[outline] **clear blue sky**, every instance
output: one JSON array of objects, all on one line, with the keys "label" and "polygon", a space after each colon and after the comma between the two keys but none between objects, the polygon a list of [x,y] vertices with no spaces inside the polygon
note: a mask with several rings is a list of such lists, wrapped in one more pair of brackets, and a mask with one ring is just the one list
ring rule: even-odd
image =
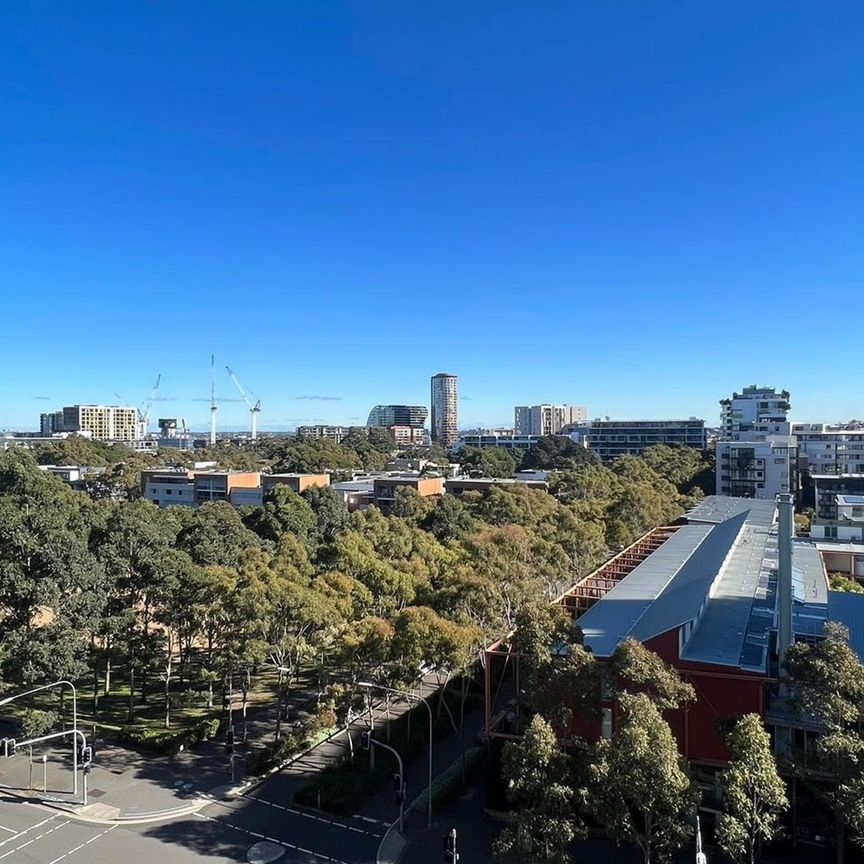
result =
[{"label": "clear blue sky", "polygon": [[[409,0],[226,2],[21,2],[5,4],[0,35],[0,286],[2,317],[0,427],[35,426],[40,411],[74,401],[143,401],[159,371],[166,400],[157,410],[205,426],[211,351],[261,397],[263,428],[307,422],[362,422],[375,402],[428,402],[428,376],[442,369],[460,374],[462,425],[511,421],[513,404],[552,400],[587,404],[591,416],[718,416],[717,399],[752,382],[789,388],[796,420],[831,420],[864,415],[860,329],[864,318],[864,6],[859,2],[507,2],[413,2]],[[219,425],[244,426],[245,407],[226,401]],[[223,372],[220,395],[237,398]]]}]

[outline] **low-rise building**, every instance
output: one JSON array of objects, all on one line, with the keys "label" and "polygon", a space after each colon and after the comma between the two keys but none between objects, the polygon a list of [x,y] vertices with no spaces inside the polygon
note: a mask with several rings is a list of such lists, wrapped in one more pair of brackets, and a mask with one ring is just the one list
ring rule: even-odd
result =
[{"label": "low-rise building", "polygon": [[349,511],[364,510],[374,503],[374,480],[370,478],[361,478],[352,480],[333,483],[331,487],[340,497]]},{"label": "low-rise building", "polygon": [[274,474],[262,474],[261,479],[262,491],[265,496],[278,485],[286,485],[294,491],[299,494],[311,487],[326,487],[330,485],[330,474],[326,473],[278,473]]},{"label": "low-rise building", "polygon": [[692,417],[687,419],[645,420],[593,420],[588,431],[588,447],[603,460],[610,460],[622,455],[640,455],[649,447],[659,444],[674,446],[684,446],[704,450],[706,445],[705,422],[701,419]]},{"label": "low-rise building", "polygon": [[363,426],[319,425],[305,425],[297,427],[296,436],[299,439],[304,439],[313,440],[324,439],[332,441],[337,444],[342,442],[350,433],[364,434],[368,434],[369,427]]},{"label": "low-rise building", "polygon": [[169,506],[196,506],[194,482],[194,472],[189,470],[165,468],[161,469],[145,470],[141,472],[140,480],[142,497],[160,507]]},{"label": "low-rise building", "polygon": [[508,428],[498,428],[494,429],[482,429],[468,430],[461,433],[453,449],[457,451],[464,447],[501,447],[520,450],[528,450],[535,446],[541,436],[529,435],[517,435],[514,429]]},{"label": "low-rise building", "polygon": [[511,478],[465,477],[449,478],[445,480],[445,490],[448,494],[459,495],[471,491],[486,492],[493,488],[511,488],[518,485],[548,492],[548,483],[544,480],[523,478],[518,476]]},{"label": "low-rise building", "polygon": [[396,502],[396,494],[399,489],[408,488],[414,489],[421,497],[439,496],[444,492],[444,478],[438,477],[423,477],[412,475],[392,475],[373,478],[373,503],[381,509],[389,509]]},{"label": "low-rise building", "polygon": [[857,542],[864,542],[864,474],[828,474],[810,476],[814,486],[814,496],[815,512],[811,522],[811,537],[818,540]]}]

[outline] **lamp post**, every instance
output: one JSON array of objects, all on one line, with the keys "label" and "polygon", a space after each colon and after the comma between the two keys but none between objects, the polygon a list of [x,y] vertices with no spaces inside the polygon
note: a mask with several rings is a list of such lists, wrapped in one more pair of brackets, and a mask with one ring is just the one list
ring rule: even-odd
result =
[{"label": "lamp post", "polygon": [[[73,706],[73,728],[72,733],[74,741],[78,731],[77,724],[77,691],[74,685],[71,681],[65,679],[61,679],[54,682],[36,687],[26,691],[9,696],[0,699],[0,707],[9,704],[18,699],[39,692],[57,687],[67,686],[72,690]],[[77,794],[78,749],[77,740],[73,747],[73,795]]]},{"label": "lamp post", "polygon": [[423,703],[427,709],[429,720],[428,772],[427,803],[427,828],[431,828],[432,822],[432,790],[433,768],[433,718],[431,708],[427,700],[422,696],[395,688],[371,682],[360,681],[357,686],[368,688],[373,688],[401,695],[409,699],[413,699]]}]

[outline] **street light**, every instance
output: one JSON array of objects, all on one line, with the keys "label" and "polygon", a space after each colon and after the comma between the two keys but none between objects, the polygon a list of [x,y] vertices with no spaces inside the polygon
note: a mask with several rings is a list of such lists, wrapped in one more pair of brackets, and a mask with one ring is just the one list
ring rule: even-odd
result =
[{"label": "street light", "polygon": [[[18,699],[39,692],[57,687],[67,686],[72,690],[73,706],[73,728],[72,732],[74,740],[77,733],[77,691],[74,685],[71,681],[64,679],[60,680],[33,688],[29,690],[9,696],[0,699],[0,707],[9,704]],[[77,794],[78,749],[77,741],[73,747],[73,795]]]},{"label": "street light", "polygon": [[429,718],[428,776],[427,799],[427,828],[431,828],[432,822],[432,790],[433,768],[433,718],[431,708],[427,700],[423,697],[416,694],[372,682],[360,681],[357,685],[364,688],[376,688],[383,691],[398,694],[410,699],[414,699],[423,703],[427,710]]}]

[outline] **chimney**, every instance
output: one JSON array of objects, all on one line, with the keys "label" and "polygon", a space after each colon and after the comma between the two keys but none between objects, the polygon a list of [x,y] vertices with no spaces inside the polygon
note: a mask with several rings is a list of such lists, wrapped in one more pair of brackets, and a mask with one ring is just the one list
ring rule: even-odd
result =
[{"label": "chimney", "polygon": [[793,605],[792,572],[793,505],[793,495],[781,492],[778,496],[778,554],[779,552],[777,603],[778,620],[777,629],[778,634],[777,641],[778,658],[781,664],[786,651],[793,642]]}]

